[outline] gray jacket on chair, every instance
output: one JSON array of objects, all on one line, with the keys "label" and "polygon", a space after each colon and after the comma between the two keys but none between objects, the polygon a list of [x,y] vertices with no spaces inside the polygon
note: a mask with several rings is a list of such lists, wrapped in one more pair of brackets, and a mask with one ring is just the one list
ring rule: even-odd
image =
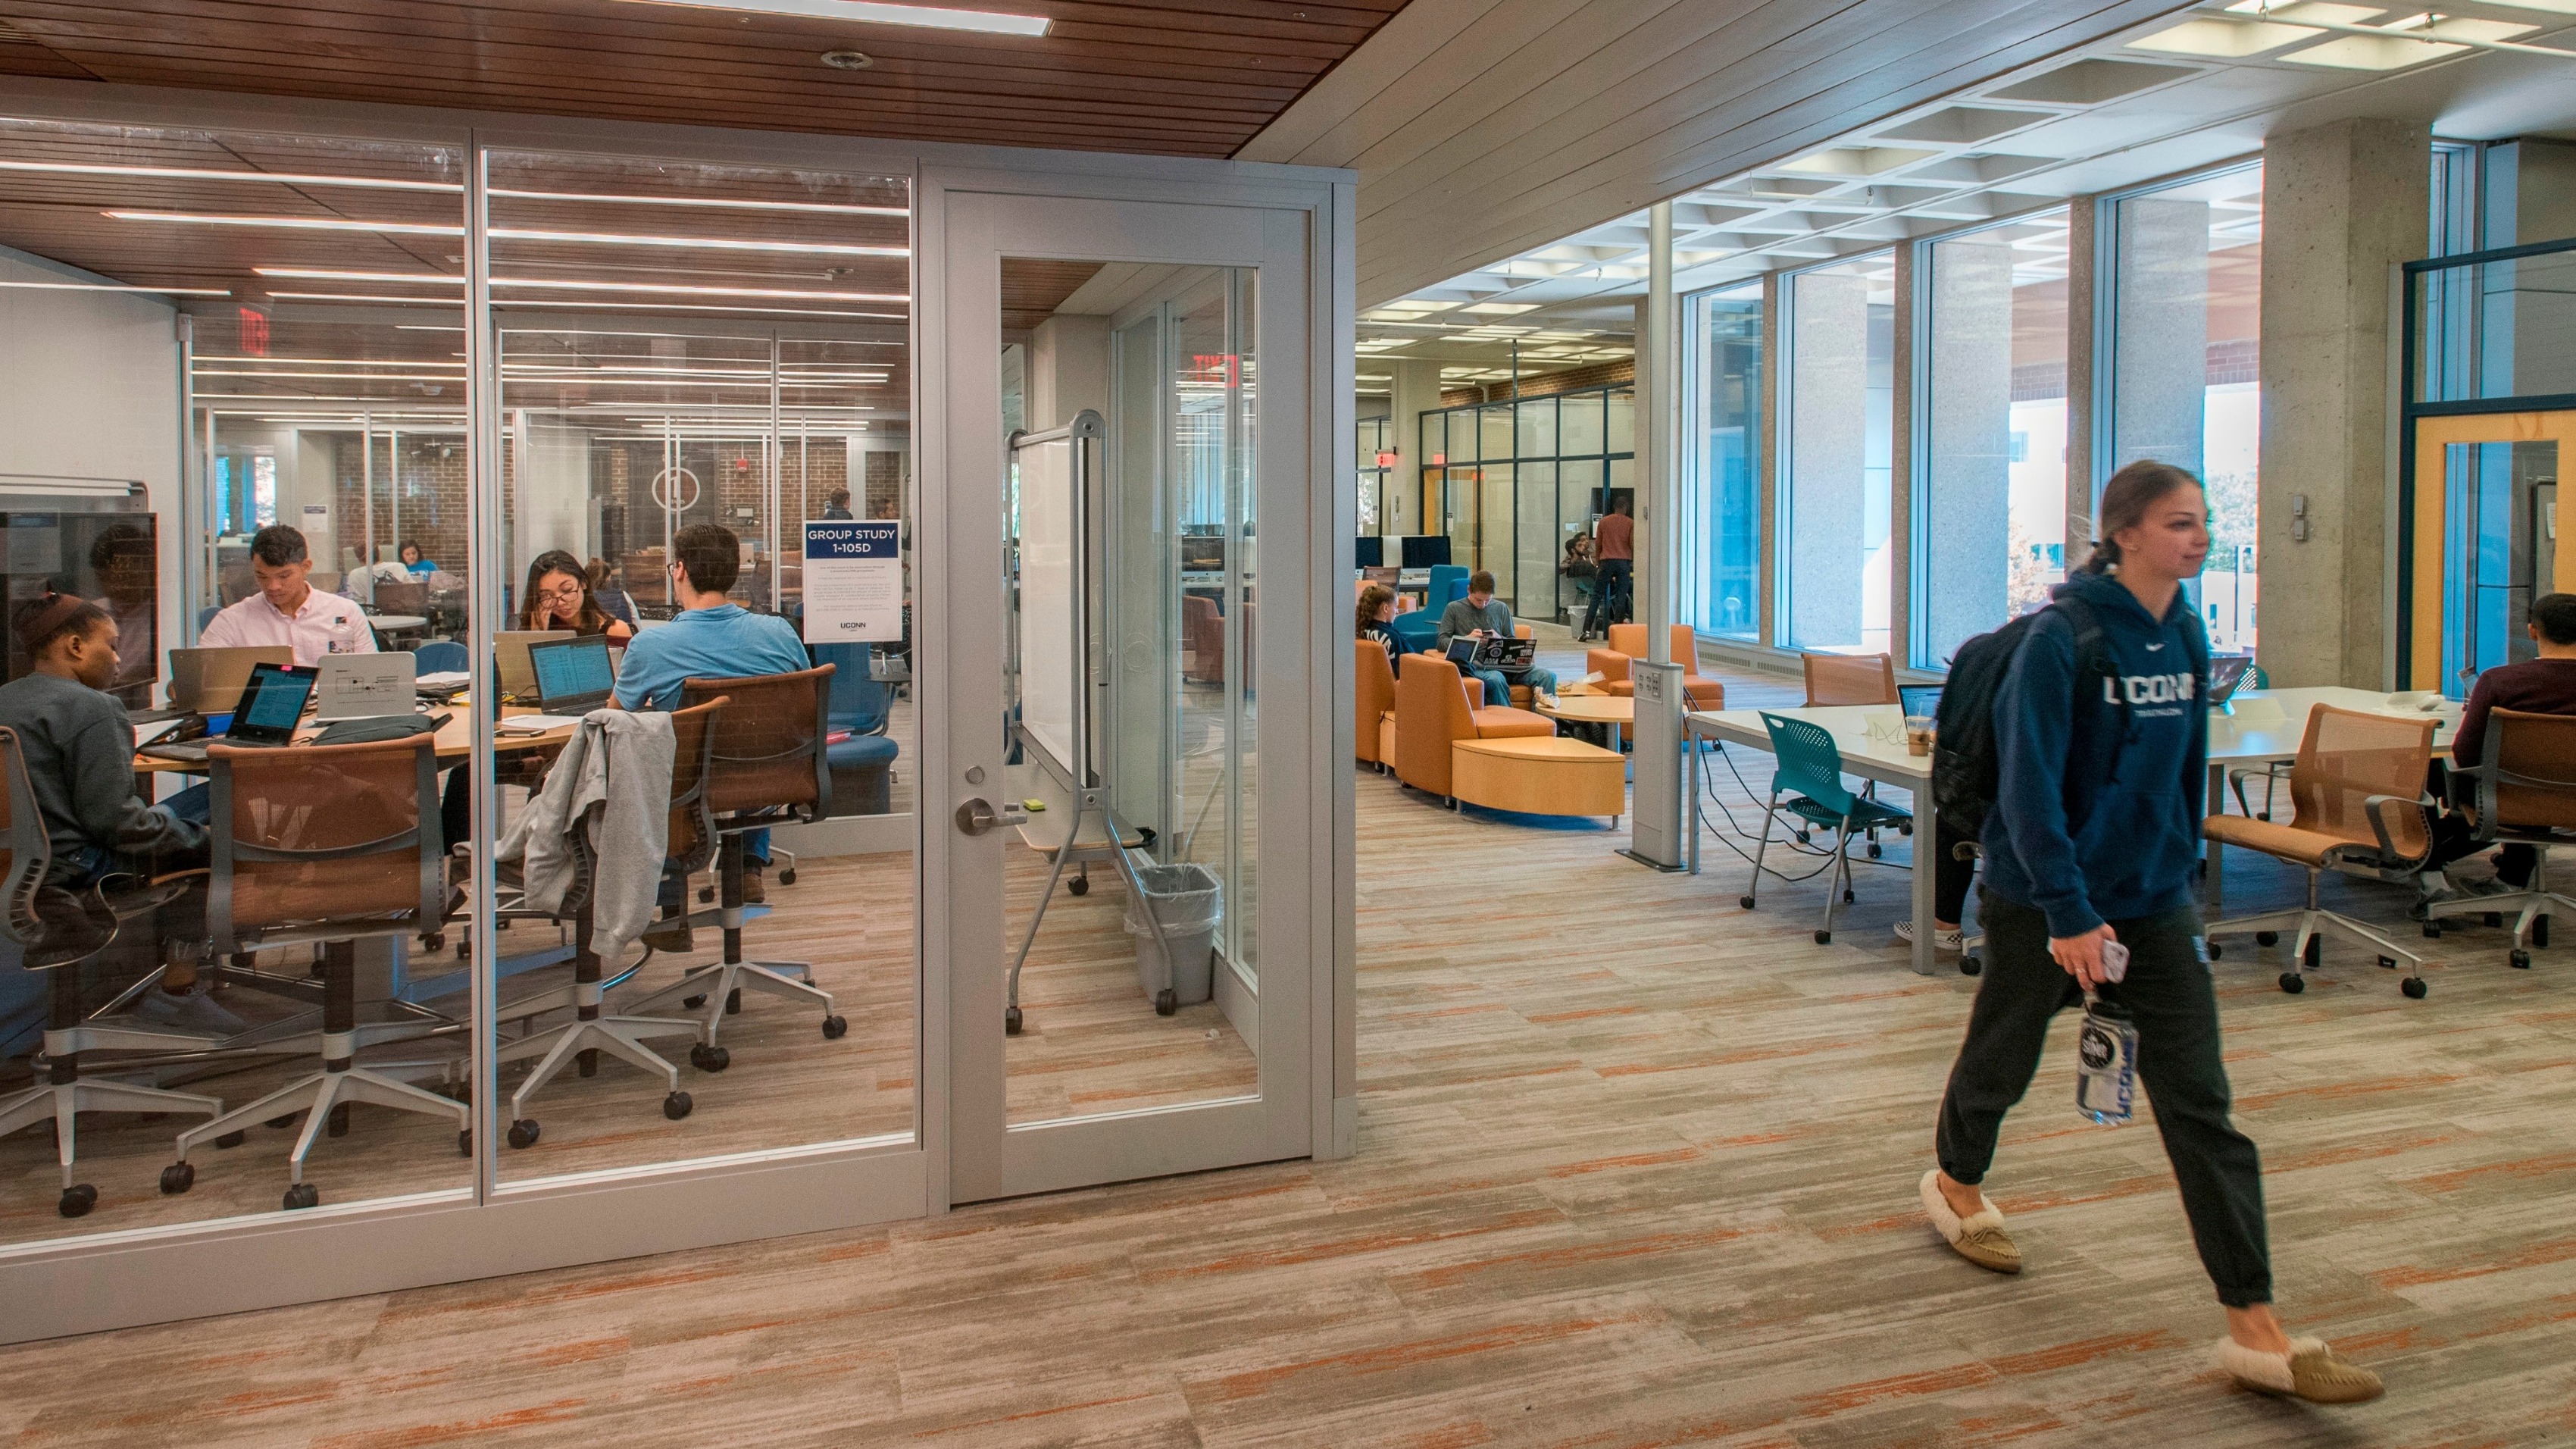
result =
[{"label": "gray jacket on chair", "polygon": [[593,950],[612,971],[624,949],[644,931],[653,918],[666,853],[675,735],[669,714],[601,709],[588,714],[500,844],[497,859],[521,861],[526,901],[535,911],[558,912],[574,882],[576,866],[570,829],[586,828],[597,868],[592,890]]}]

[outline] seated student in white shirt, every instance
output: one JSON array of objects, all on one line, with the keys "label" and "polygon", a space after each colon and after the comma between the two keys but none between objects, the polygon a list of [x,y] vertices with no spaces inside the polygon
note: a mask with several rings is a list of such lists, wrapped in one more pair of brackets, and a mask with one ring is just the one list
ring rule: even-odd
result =
[{"label": "seated student in white shirt", "polygon": [[311,667],[328,655],[378,652],[372,629],[358,605],[348,598],[311,589],[308,580],[312,567],[305,538],[297,529],[272,524],[253,536],[250,565],[259,592],[225,608],[201,630],[198,645],[205,648],[289,645],[296,665]]}]

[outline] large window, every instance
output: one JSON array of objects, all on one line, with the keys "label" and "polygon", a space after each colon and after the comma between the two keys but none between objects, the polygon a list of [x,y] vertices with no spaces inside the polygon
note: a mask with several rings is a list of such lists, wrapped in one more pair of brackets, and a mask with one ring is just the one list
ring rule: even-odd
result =
[{"label": "large window", "polygon": [[1792,275],[1784,283],[1786,359],[1780,476],[1783,531],[1780,641],[1792,648],[1875,653],[1889,650],[1892,555],[1890,544],[1894,315],[1893,253],[1884,252]]},{"label": "large window", "polygon": [[1521,617],[1564,619],[1577,601],[1576,585],[1558,569],[1568,540],[1590,531],[1614,491],[1633,488],[1634,388],[1620,386],[1426,412],[1420,418],[1425,515],[1451,538],[1451,561],[1494,573],[1498,592]]},{"label": "large window", "polygon": [[2248,653],[2254,645],[2258,594],[2256,553],[2262,171],[2259,163],[2116,200],[2108,214],[2112,320],[2109,456],[2096,490],[2111,470],[2143,457],[2175,464],[2205,479],[2211,509],[2212,549],[2197,594],[2214,650]]},{"label": "large window", "polygon": [[2064,578],[2068,213],[2062,208],[1924,246],[1918,280],[1924,319],[1919,396],[1912,663],[1940,670],[1963,641],[2046,603],[2050,586]]},{"label": "large window", "polygon": [[1763,400],[1761,382],[1762,308],[1759,283],[1689,297],[1684,386],[1686,408],[1682,531],[1684,540],[1683,618],[1701,632],[1752,641],[1759,630],[1760,506],[1756,474]]}]

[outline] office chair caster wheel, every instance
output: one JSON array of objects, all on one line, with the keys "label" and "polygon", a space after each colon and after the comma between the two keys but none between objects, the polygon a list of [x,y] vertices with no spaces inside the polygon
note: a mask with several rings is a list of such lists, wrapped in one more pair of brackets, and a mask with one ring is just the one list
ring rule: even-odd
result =
[{"label": "office chair caster wheel", "polygon": [[2303,963],[2311,967],[2319,965],[2321,961],[2322,934],[2309,937],[2303,956]]},{"label": "office chair caster wheel", "polygon": [[1739,897],[1739,904],[1742,909],[1751,910],[1756,909],[1756,899],[1752,894]]},{"label": "office chair caster wheel", "polygon": [[1007,1036],[1017,1036],[1022,1034],[1024,1021],[1021,1009],[1017,1007],[1008,1007],[1005,1013],[1005,1030]]},{"label": "office chair caster wheel", "polygon": [[2422,936],[2428,939],[2438,939],[2442,937],[2443,929],[2439,922],[2428,920],[2422,924],[2421,932]]},{"label": "office chair caster wheel", "polygon": [[284,1129],[293,1126],[297,1118],[297,1114],[290,1113],[286,1115],[265,1120],[264,1125],[273,1129]]},{"label": "office chair caster wheel", "polygon": [[1829,944],[1832,938],[1830,931],[1819,929],[1812,934],[1817,945]]},{"label": "office chair caster wheel", "polygon": [[724,1009],[726,1015],[739,1015],[741,1010],[741,990],[737,988],[727,993]]},{"label": "office chair caster wheel", "polygon": [[705,994],[701,993],[683,998],[682,1003],[685,1010],[696,1010],[702,1007],[706,999]]},{"label": "office chair caster wheel", "polygon": [[246,1138],[246,1133],[238,1130],[221,1135],[214,1139],[213,1145],[219,1149],[227,1149],[240,1146]]},{"label": "office chair caster wheel", "polygon": [[2285,994],[2301,994],[2305,988],[2305,979],[2298,972],[2282,972],[2278,978],[2278,986]]},{"label": "office chair caster wheel", "polygon": [[2269,931],[2257,931],[2254,938],[2258,946],[2269,947],[2277,945],[2279,937],[2277,932]]},{"label": "office chair caster wheel", "polygon": [[1866,849],[1866,853],[1869,858],[1876,859],[1881,858],[1883,854],[1883,847],[1878,842],[1870,842]]},{"label": "office chair caster wheel", "polygon": [[1177,1010],[1177,999],[1175,990],[1167,987],[1157,993],[1154,1002],[1155,1011],[1160,1016],[1173,1016]]},{"label": "office chair caster wheel", "polygon": [[178,1195],[186,1193],[192,1188],[195,1178],[195,1170],[192,1163],[178,1162],[165,1167],[160,1174],[159,1189],[165,1195]]},{"label": "office chair caster wheel", "polygon": [[2410,976],[2401,982],[2401,992],[2406,998],[2419,1000],[2425,998],[2429,989],[2428,983],[2423,978]]},{"label": "office chair caster wheel", "polygon": [[507,1143],[514,1149],[524,1149],[534,1145],[540,1139],[541,1131],[539,1123],[533,1119],[521,1119],[512,1123],[506,1134]]},{"label": "office chair caster wheel", "polygon": [[2222,944],[2214,940],[2207,940],[2205,944],[2206,958],[2213,961],[2221,959],[2223,955],[2223,949]]},{"label": "office chair caster wheel", "polygon": [[1077,896],[1087,895],[1089,888],[1089,882],[1085,878],[1078,877],[1068,883],[1067,888],[1070,894]]},{"label": "office chair caster wheel", "polygon": [[701,887],[698,893],[698,898],[701,903],[711,903],[715,898],[716,893],[714,887]]},{"label": "office chair caster wheel", "polygon": [[284,1210],[293,1211],[315,1207],[320,1202],[318,1188],[311,1184],[297,1183],[289,1188],[283,1196],[282,1206]]},{"label": "office chair caster wheel", "polygon": [[782,870],[777,878],[781,885],[794,885],[797,878],[797,870],[793,867],[789,867]]},{"label": "office chair caster wheel", "polygon": [[1856,898],[1854,892],[1849,889],[1845,889],[1842,896],[1844,904],[1849,904],[1854,902]]},{"label": "office chair caster wheel", "polygon": [[88,1184],[78,1184],[65,1188],[58,1203],[58,1211],[63,1218],[79,1218],[89,1213],[96,1204],[98,1197],[96,1187]]},{"label": "office chair caster wheel", "polygon": [[821,1025],[822,1036],[827,1040],[839,1040],[847,1034],[848,1026],[845,1018],[839,1015],[826,1016]]},{"label": "office chair caster wheel", "polygon": [[711,1047],[702,1043],[693,1045],[689,1054],[691,1065],[703,1071],[713,1073],[724,1071],[730,1064],[730,1050],[719,1046]]},{"label": "office chair caster wheel", "polygon": [[460,961],[470,959],[470,943],[460,938],[455,949],[456,958]]},{"label": "office chair caster wheel", "polygon": [[1964,956],[1960,963],[1960,971],[1962,975],[1970,977],[1979,977],[1982,972],[1982,963],[1979,957],[1973,956]]},{"label": "office chair caster wheel", "polygon": [[2509,965],[2514,969],[2527,970],[2531,968],[2531,954],[2528,950],[2520,949],[2514,949],[2509,954]]},{"label": "office chair caster wheel", "polygon": [[673,1091],[666,1096],[662,1106],[663,1112],[667,1119],[676,1121],[686,1118],[693,1109],[693,1100],[686,1091]]},{"label": "office chair caster wheel", "polygon": [[430,934],[422,938],[422,945],[426,951],[433,953],[443,950],[445,945],[444,932]]}]

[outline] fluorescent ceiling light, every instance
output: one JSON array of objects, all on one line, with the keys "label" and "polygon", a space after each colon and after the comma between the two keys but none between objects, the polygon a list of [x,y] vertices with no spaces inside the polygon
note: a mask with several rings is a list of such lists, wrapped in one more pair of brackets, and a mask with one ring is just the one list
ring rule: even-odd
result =
[{"label": "fluorescent ceiling light", "polygon": [[0,171],[46,174],[136,176],[172,179],[251,182],[288,185],[456,193],[462,193],[462,184],[453,183],[295,173],[274,173],[234,170],[78,163],[40,162],[0,160]]},{"label": "fluorescent ceiling light", "polygon": [[135,285],[64,282],[0,281],[0,287],[16,289],[115,292],[178,296],[228,297],[233,294],[227,289],[151,287]]},{"label": "fluorescent ceiling light", "polygon": [[2279,57],[2291,63],[2365,71],[2389,71],[2409,67],[2467,51],[2469,46],[2408,39],[2352,36],[2347,35]]},{"label": "fluorescent ceiling light", "polygon": [[2326,32],[2310,27],[2261,22],[2238,22],[2210,19],[2188,21],[2127,43],[2129,48],[2173,54],[2225,59],[2240,59],[2260,55],[2300,40],[2314,38]]},{"label": "fluorescent ceiling light", "polygon": [[112,219],[153,222],[213,224],[300,230],[356,231],[391,234],[462,236],[465,229],[460,225],[353,220],[336,218],[290,217],[121,210],[110,210],[102,213]]},{"label": "fluorescent ceiling light", "polygon": [[[300,365],[310,366],[413,367],[448,367],[461,368],[466,364],[435,359],[408,360],[287,357],[281,356],[222,356],[198,353],[193,360],[197,363]],[[427,330],[453,330],[449,329],[422,329]]]},{"label": "fluorescent ceiling light", "polygon": [[430,382],[460,382],[463,375],[455,373],[423,374],[356,374],[327,370],[264,371],[257,370],[198,368],[191,372],[196,377],[255,378],[259,379],[324,378],[350,382],[403,381]]},{"label": "fluorescent ceiling light", "polygon": [[266,295],[275,300],[370,303],[385,303],[409,306],[433,306],[445,308],[462,308],[462,298],[427,298],[411,296],[364,295],[291,291],[271,291]]},{"label": "fluorescent ceiling light", "polygon": [[769,201],[649,195],[618,195],[491,188],[488,194],[494,197],[562,201],[582,203],[667,206],[753,211],[910,217],[909,207],[830,203]]},{"label": "fluorescent ceiling light", "polygon": [[1466,313],[1478,315],[1511,316],[1537,310],[1538,304],[1504,303],[1487,302],[1468,305],[1462,309]]},{"label": "fluorescent ceiling light", "polygon": [[552,231],[493,227],[488,234],[495,239],[591,244],[600,244],[765,252],[781,252],[898,257],[909,257],[910,249],[904,246],[792,242],[717,238]]},{"label": "fluorescent ceiling light", "polygon": [[[909,294],[728,287],[680,284],[586,280],[494,277],[490,284],[495,287],[621,292],[750,298],[776,298],[904,304],[911,300]],[[355,282],[384,282],[462,287],[466,279],[452,274],[364,272],[312,269],[257,267],[254,273],[266,277]]]},{"label": "fluorescent ceiling light", "polygon": [[1048,35],[1052,20],[1044,16],[889,3],[878,0],[647,0],[645,2],[826,20],[834,20],[1037,37]]}]

